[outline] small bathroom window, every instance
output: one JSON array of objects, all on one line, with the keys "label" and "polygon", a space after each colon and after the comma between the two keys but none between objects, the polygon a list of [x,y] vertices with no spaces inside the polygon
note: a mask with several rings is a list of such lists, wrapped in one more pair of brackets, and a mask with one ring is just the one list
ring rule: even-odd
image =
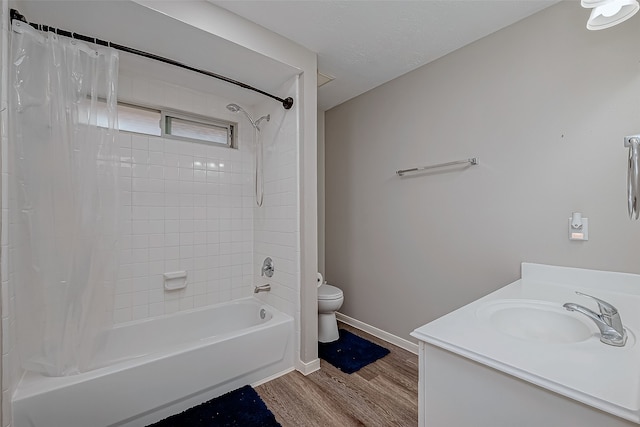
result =
[{"label": "small bathroom window", "polygon": [[[160,124],[161,114],[160,110],[124,103],[118,103],[117,107],[118,123],[118,130],[156,136],[161,136],[162,132]],[[108,127],[107,120],[108,115],[106,102],[100,99],[97,104],[97,125],[104,128]],[[79,118],[85,123],[87,122],[86,117],[89,112],[83,111]]]},{"label": "small bathroom window", "polygon": [[119,130],[124,131],[139,133],[156,136],[161,136],[162,132],[160,126],[160,119],[161,115],[160,111],[148,108],[121,103],[118,103],[118,124]]},{"label": "small bathroom window", "polygon": [[188,114],[163,111],[162,114],[163,132],[163,136],[177,139],[223,145],[229,147],[234,147],[234,123],[220,121],[209,118],[193,116]]},{"label": "small bathroom window", "polygon": [[[236,148],[235,132],[237,124],[218,119],[176,111],[150,108],[137,105],[118,102],[118,128],[122,131],[162,137]],[[98,126],[107,127],[107,108],[105,102],[100,101],[98,107],[98,115],[97,120]]]}]

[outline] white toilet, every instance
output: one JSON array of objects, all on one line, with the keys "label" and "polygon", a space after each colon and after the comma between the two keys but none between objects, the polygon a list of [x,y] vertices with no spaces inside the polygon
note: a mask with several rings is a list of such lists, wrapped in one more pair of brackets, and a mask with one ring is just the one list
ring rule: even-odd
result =
[{"label": "white toilet", "polygon": [[323,343],[335,341],[339,338],[337,323],[335,312],[342,306],[344,299],[342,290],[329,284],[323,283],[318,288],[318,341]]}]

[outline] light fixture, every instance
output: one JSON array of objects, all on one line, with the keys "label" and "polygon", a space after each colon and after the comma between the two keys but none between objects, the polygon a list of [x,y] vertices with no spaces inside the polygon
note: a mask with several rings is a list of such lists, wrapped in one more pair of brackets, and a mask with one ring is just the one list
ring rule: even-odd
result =
[{"label": "light fixture", "polygon": [[604,5],[610,2],[612,0],[581,0],[581,5],[583,8],[587,8],[589,9]]},{"label": "light fixture", "polygon": [[581,0],[582,7],[593,9],[586,25],[588,30],[599,30],[611,27],[620,23],[630,18],[640,10],[640,5],[637,0]]}]

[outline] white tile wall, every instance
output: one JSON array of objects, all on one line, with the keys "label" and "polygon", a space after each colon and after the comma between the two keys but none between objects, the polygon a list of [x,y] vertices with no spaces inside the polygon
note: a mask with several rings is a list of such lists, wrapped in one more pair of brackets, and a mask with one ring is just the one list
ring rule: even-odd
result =
[{"label": "white tile wall", "polygon": [[[268,111],[271,115],[271,121],[262,126],[262,138],[264,146],[264,167],[265,191],[263,207],[255,210],[254,247],[254,263],[258,268],[255,279],[257,283],[271,283],[272,291],[267,294],[258,294],[269,304],[295,317],[297,326],[299,318],[300,246],[298,181],[298,117],[296,108],[286,111],[280,105],[267,101],[260,104],[256,109],[258,117]],[[273,259],[275,267],[274,277],[268,279],[261,277],[259,268],[267,255]],[[298,78],[294,78],[277,91],[298,100],[297,93]]]},{"label": "white tile wall", "polygon": [[[266,99],[254,107],[243,105],[254,118],[270,113],[272,120],[261,125],[261,136],[264,147],[264,166],[265,190],[263,207],[256,207],[254,191],[254,151],[253,130],[244,116],[228,112],[225,107],[231,100],[220,99],[213,95],[192,91],[141,76],[121,75],[119,93],[123,99],[144,104],[159,105],[239,122],[241,148],[234,150],[131,134],[131,147],[126,133],[122,135],[123,190],[126,197],[131,196],[131,204],[124,208],[123,216],[128,235],[121,265],[121,276],[116,293],[116,310],[113,317],[117,323],[226,301],[250,295],[255,285],[270,283],[273,291],[256,295],[277,308],[295,317],[299,317],[299,271],[300,250],[298,180],[298,109],[284,110],[279,103]],[[185,291],[162,292],[161,266],[165,271],[188,270],[190,284]],[[272,278],[260,277],[260,266],[267,255],[275,261],[276,272]],[[294,78],[276,91],[281,95],[297,97],[298,78]],[[162,211],[153,211],[164,197],[164,218]],[[159,191],[161,176],[164,183],[164,196]]]},{"label": "white tile wall", "polygon": [[[230,101],[206,93],[193,91],[155,80],[148,80],[142,76],[124,75],[120,77],[119,97],[130,102],[162,106],[203,115],[212,115],[210,104],[215,104],[218,118],[240,121],[239,149],[234,149],[123,132],[119,136],[121,151],[122,224],[124,233],[122,241],[119,276],[115,294],[114,322],[119,323],[223,302],[250,295],[253,281],[253,195],[252,154],[250,140],[252,133],[241,116],[229,112],[224,108]],[[185,290],[164,291],[163,273],[186,270],[189,282]]]}]

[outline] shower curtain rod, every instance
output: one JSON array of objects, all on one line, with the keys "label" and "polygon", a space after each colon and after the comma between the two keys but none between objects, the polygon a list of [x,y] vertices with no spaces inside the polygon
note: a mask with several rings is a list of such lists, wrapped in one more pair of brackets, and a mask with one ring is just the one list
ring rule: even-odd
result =
[{"label": "shower curtain rod", "polygon": [[96,44],[110,47],[125,52],[134,54],[182,68],[218,79],[245,89],[250,90],[279,101],[282,105],[284,109],[289,110],[293,105],[294,101],[292,97],[288,97],[284,99],[271,94],[239,81],[205,70],[196,68],[162,56],[132,48],[126,46],[103,40],[60,29],[46,25],[30,23],[26,19],[22,14],[15,9],[10,9],[10,16],[11,20],[18,20],[28,24],[37,30],[44,31],[53,32],[60,35]]}]

